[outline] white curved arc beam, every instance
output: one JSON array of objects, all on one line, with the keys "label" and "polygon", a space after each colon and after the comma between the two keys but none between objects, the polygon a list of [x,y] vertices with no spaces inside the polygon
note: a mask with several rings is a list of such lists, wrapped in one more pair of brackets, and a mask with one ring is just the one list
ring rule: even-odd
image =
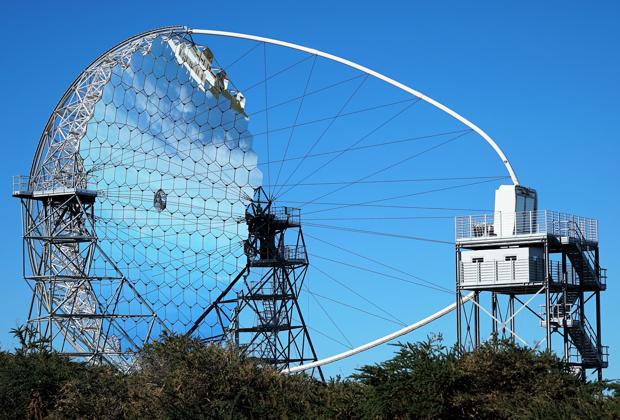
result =
[{"label": "white curved arc beam", "polygon": [[[380,338],[347,351],[313,362],[293,367],[283,370],[286,374],[298,372],[329,364],[368,350],[393,340],[411,332],[432,322],[453,311],[456,307],[456,302],[417,322],[392,333]],[[461,304],[465,303],[473,297],[473,292],[461,299]]]},{"label": "white curved arc beam", "polygon": [[413,95],[445,112],[465,125],[470,128],[478,134],[491,146],[502,161],[510,176],[514,185],[520,185],[517,176],[505,154],[494,140],[485,132],[479,127],[464,117],[446,106],[418,91],[373,70],[343,58],[311,48],[287,42],[259,36],[245,34],[225,31],[201,29],[192,29],[188,28],[187,33],[228,37],[244,39],[272,44],[305,52],[309,54],[316,55],[343,64],[379,79],[389,84]]}]

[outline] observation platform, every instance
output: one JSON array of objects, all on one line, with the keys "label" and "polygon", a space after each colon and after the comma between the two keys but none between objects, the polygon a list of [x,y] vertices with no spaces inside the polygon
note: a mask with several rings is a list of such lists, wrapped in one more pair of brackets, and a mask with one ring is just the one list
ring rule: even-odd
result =
[{"label": "observation platform", "polygon": [[546,284],[546,266],[551,292],[562,292],[564,273],[562,262],[548,258],[545,253],[551,254],[562,253],[567,256],[565,266],[568,290],[599,291],[606,289],[606,270],[599,267],[598,262],[594,256],[598,249],[598,222],[594,219],[546,210],[523,212],[498,212],[490,214],[456,217],[455,222],[455,240],[458,249],[463,251],[459,253],[459,275],[460,287],[466,290],[492,290],[499,293],[516,294],[535,294]]},{"label": "observation platform", "polygon": [[299,228],[301,225],[300,209],[289,207],[269,207],[264,209],[259,207],[255,207],[252,212],[246,212],[246,219],[250,230],[254,229],[255,232],[270,231],[279,231],[290,228]]},{"label": "observation platform", "polygon": [[259,254],[248,258],[250,267],[263,267],[286,266],[291,266],[304,265],[308,263],[306,251],[305,247],[300,245],[285,245],[287,246],[278,247],[273,254],[265,253],[262,255]]},{"label": "observation platform", "polygon": [[94,202],[98,191],[89,189],[85,178],[81,176],[45,176],[33,177],[20,175],[13,177],[13,181],[12,196],[17,198],[35,200],[46,200],[51,199],[59,201],[63,201],[72,196],[77,196],[83,201],[87,203]]},{"label": "observation platform", "polygon": [[291,207],[271,207],[269,214],[273,216],[273,220],[279,223],[285,224],[289,227],[301,227],[301,213],[300,209]]}]

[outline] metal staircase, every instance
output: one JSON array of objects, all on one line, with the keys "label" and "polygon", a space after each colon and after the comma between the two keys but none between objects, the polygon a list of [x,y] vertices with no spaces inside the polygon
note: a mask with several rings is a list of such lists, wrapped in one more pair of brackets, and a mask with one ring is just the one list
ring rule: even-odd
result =
[{"label": "metal staircase", "polygon": [[567,228],[568,235],[562,238],[564,251],[578,279],[577,284],[568,285],[558,297],[557,304],[552,306],[551,322],[557,327],[562,327],[568,337],[569,345],[568,361],[579,371],[590,368],[606,368],[608,364],[606,347],[600,346],[597,334],[590,325],[583,311],[584,301],[584,291],[601,291],[606,289],[605,276],[605,270],[600,268],[597,258],[592,254],[597,245],[591,243],[586,239],[577,223],[569,220]]},{"label": "metal staircase", "polygon": [[[580,292],[570,291],[566,295],[566,303],[559,303],[551,307],[551,323],[556,328],[563,328],[568,336],[570,350],[568,359],[569,363],[576,364],[584,368],[607,368],[606,347],[601,346],[600,352],[597,347],[596,340],[596,333],[585,319],[581,315],[580,305],[578,301],[580,297]],[[559,300],[563,300],[563,295]]]},{"label": "metal staircase", "polygon": [[599,290],[605,290],[606,286],[604,278],[601,274],[602,271],[598,263],[592,255],[590,247],[588,242],[585,238],[578,224],[571,221],[568,229],[569,235],[565,241],[566,247],[566,254],[580,279],[581,285],[585,286],[594,287]]},{"label": "metal staircase", "polygon": [[583,368],[599,368],[597,367],[607,368],[608,362],[602,348],[600,352],[594,342],[593,337],[595,337],[595,333],[587,322],[582,322],[579,319],[579,322],[572,322],[571,325],[566,327],[566,330],[574,347],[579,354],[581,361],[580,363]]}]

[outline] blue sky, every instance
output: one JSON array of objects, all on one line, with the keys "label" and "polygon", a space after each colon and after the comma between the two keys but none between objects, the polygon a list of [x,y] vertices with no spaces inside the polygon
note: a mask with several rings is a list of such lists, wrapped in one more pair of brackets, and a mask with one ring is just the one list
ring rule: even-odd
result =
[{"label": "blue sky", "polygon": [[[27,172],[41,131],[57,100],[76,75],[99,54],[126,37],[150,28],[174,24],[244,32],[292,41],[346,57],[395,78],[443,102],[483,127],[505,150],[524,184],[538,189],[541,208],[557,209],[600,219],[601,263],[609,269],[609,286],[603,297],[604,343],[612,347],[608,377],[620,377],[620,365],[614,351],[620,348],[620,334],[614,322],[620,315],[616,301],[620,296],[614,277],[620,268],[617,258],[618,246],[614,240],[620,231],[616,208],[618,204],[617,167],[620,150],[617,125],[620,115],[620,52],[619,3],[607,0],[593,4],[554,1],[513,3],[440,1],[430,2],[305,2],[236,2],[227,4],[188,1],[181,4],[160,1],[142,2],[108,2],[99,4],[78,2],[46,3],[11,3],[3,7],[2,20],[5,36],[2,72],[2,117],[4,153],[0,179],[6,180],[1,209],[5,239],[1,245],[3,292],[0,296],[0,343],[4,349],[13,345],[7,330],[22,321],[30,298],[21,276],[20,216],[18,203],[10,197],[10,176]],[[348,373],[356,364],[377,361],[388,354],[386,350],[361,356],[354,363],[332,373]],[[453,337],[453,322],[447,321],[424,332],[441,331],[448,339]],[[463,161],[454,157],[450,164],[461,165]],[[427,308],[442,306],[444,299]]]}]

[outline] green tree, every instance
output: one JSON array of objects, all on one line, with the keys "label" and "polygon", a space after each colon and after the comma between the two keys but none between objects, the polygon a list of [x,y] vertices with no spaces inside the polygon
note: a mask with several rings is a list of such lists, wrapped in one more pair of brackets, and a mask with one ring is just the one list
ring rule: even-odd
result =
[{"label": "green tree", "polygon": [[441,337],[431,337],[424,342],[399,344],[393,358],[374,365],[364,366],[351,378],[336,378],[324,383],[306,375],[286,375],[243,356],[236,349],[208,344],[185,336],[169,335],[143,348],[136,357],[136,365],[131,372],[123,373],[110,367],[72,362],[64,357],[36,346],[10,353],[0,351],[0,418],[91,418],[95,419],[144,418],[162,419],[199,418],[273,418],[396,419],[411,418],[434,419],[473,418],[513,419],[530,418],[549,419],[620,418],[620,386],[613,382],[582,384],[555,355],[518,346],[509,341],[489,341],[473,352],[463,354],[442,344]]},{"label": "green tree", "polygon": [[610,382],[593,384],[583,384],[573,375],[562,361],[552,354],[519,346],[509,340],[490,340],[474,351],[462,354],[455,349],[448,349],[442,344],[441,337],[432,337],[421,343],[399,344],[397,353],[392,359],[372,366],[365,366],[353,377],[366,386],[366,398],[363,402],[365,416],[375,418],[472,418],[482,419],[555,418],[620,418],[620,400],[618,396],[618,385]]}]

